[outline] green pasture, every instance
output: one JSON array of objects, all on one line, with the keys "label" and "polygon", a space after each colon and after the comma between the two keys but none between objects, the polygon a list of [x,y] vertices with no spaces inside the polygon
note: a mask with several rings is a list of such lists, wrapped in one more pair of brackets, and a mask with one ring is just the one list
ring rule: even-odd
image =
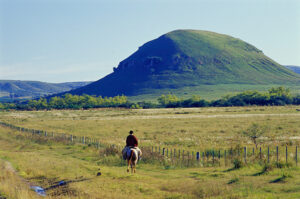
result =
[{"label": "green pasture", "polygon": [[[300,171],[298,166],[282,162],[278,165],[264,162],[243,164],[238,168],[234,168],[234,163],[226,166],[188,168],[169,164],[163,159],[159,162],[146,161],[149,157],[145,153],[145,160],[139,163],[136,174],[128,174],[124,162],[120,159],[119,154],[106,148],[97,149],[91,146],[66,142],[58,142],[42,137],[25,134],[9,128],[0,126],[0,166],[1,170],[0,177],[0,197],[15,198],[40,198],[28,186],[37,185],[47,188],[61,180],[70,181],[66,186],[47,190],[47,198],[127,198],[133,195],[137,198],[249,198],[299,198]],[[236,147],[236,145],[253,147],[252,141],[241,133],[254,123],[269,127],[262,138],[258,140],[261,147],[271,146],[273,150],[275,146],[283,147],[287,145],[291,147],[299,146],[300,117],[299,106],[286,106],[284,107],[238,107],[216,108],[166,109],[133,110],[123,109],[64,110],[20,112],[0,112],[0,120],[22,127],[65,133],[81,136],[87,136],[94,137],[104,142],[122,147],[129,130],[133,129],[140,141],[140,146],[158,146],[195,151],[200,150]],[[101,176],[95,175],[101,171]]]},{"label": "green pasture", "polygon": [[239,144],[243,146],[252,146],[251,140],[241,134],[254,123],[267,127],[266,131],[262,138],[257,141],[262,145],[283,145],[296,143],[300,140],[294,138],[299,136],[300,128],[299,122],[300,116],[300,106],[286,106],[282,107],[238,107],[216,108],[192,108],[170,109],[148,109],[144,110],[128,109],[107,109],[48,111],[0,112],[0,120],[18,126],[51,132],[65,133],[80,136],[93,137],[101,142],[123,146],[129,130],[133,130],[139,139],[141,146],[160,146],[177,148],[198,150],[210,148],[229,148]]},{"label": "green pasture", "polygon": [[197,86],[189,87],[185,87],[178,89],[174,89],[170,88],[166,89],[144,89],[142,94],[135,96],[127,96],[130,101],[136,102],[145,101],[143,100],[154,102],[156,103],[158,98],[163,94],[173,94],[179,97],[184,99],[192,97],[194,95],[199,95],[203,99],[210,101],[211,100],[215,100],[219,99],[224,96],[228,95],[232,95],[249,90],[256,90],[261,92],[265,92],[272,88],[283,86],[290,89],[291,93],[294,95],[300,95],[300,86],[292,84],[281,85],[275,84],[264,85],[252,84],[216,84],[218,85],[210,84],[205,84]]}]

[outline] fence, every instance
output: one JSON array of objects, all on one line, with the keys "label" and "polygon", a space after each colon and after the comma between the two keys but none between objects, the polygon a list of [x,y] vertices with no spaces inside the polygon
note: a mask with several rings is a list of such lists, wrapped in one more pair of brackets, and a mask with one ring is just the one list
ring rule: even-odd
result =
[{"label": "fence", "polygon": [[[191,151],[179,149],[162,147],[160,146],[152,146],[148,147],[141,147],[142,151],[147,154],[148,160],[146,159],[146,163],[150,159],[154,160],[170,165],[174,165],[184,167],[192,167],[229,166],[235,161],[240,161],[240,163],[245,164],[262,161],[268,163],[285,163],[298,165],[298,146],[268,146],[264,148],[260,147],[259,148],[251,147],[253,148],[245,147],[238,147],[227,149],[208,149],[201,151]],[[22,132],[52,138],[56,138],[57,141],[66,141],[72,143],[77,143],[89,145],[98,149],[101,147],[116,147],[119,152],[122,150],[120,147],[101,142],[97,139],[83,136],[77,136],[70,134],[50,132],[39,130],[20,127],[0,121],[0,125]]]},{"label": "fence", "polygon": [[201,151],[187,151],[178,149],[174,149],[158,147],[151,147],[151,152],[159,154],[168,159],[170,163],[180,166],[184,166],[188,167],[199,166],[205,167],[212,166],[230,166],[234,161],[238,161],[242,164],[254,163],[258,162],[273,163],[283,164],[284,163],[298,166],[298,146],[267,146],[263,148],[261,147],[256,148],[254,147],[239,147],[227,149],[209,149]]},{"label": "fence", "polygon": [[97,148],[100,148],[101,145],[107,145],[105,144],[100,142],[100,140],[89,137],[81,136],[76,136],[71,134],[59,133],[55,132],[51,132],[40,130],[26,128],[20,127],[7,123],[0,121],[0,125],[22,132],[27,133],[31,133],[32,135],[36,135],[43,136],[51,138],[57,138],[57,140],[66,141],[73,143],[77,143],[86,144],[93,146]]}]

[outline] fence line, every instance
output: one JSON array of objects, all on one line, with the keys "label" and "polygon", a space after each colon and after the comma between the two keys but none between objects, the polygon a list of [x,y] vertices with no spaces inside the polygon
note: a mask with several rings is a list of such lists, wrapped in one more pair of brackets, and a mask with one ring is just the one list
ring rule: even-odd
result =
[{"label": "fence line", "polygon": [[82,136],[77,136],[70,134],[61,133],[44,131],[45,130],[39,130],[26,128],[20,127],[7,123],[0,121],[0,125],[5,126],[3,127],[8,127],[15,130],[26,133],[30,133],[33,135],[38,135],[51,138],[57,138],[62,141],[67,141],[72,143],[89,144],[94,147],[99,148],[100,148],[101,145],[107,145],[107,144],[100,142],[100,140],[93,138]]},{"label": "fence line", "polygon": [[[141,147],[151,153],[151,157],[160,161],[166,161],[171,164],[185,167],[198,166],[206,167],[209,166],[220,166],[222,165],[227,166],[235,161],[239,161],[244,164],[252,163],[260,161],[263,161],[267,163],[273,162],[278,163],[288,163],[298,165],[298,146],[291,147],[286,146],[281,148],[278,146],[270,148],[269,145],[265,151],[259,146],[259,151],[254,147],[244,147],[225,149],[208,149],[201,151],[188,151],[172,148],[163,147],[159,146]],[[70,134],[50,132],[39,130],[20,127],[0,121],[0,125],[26,133],[30,133],[33,135],[37,135],[56,139],[56,141],[65,141],[73,143],[77,143],[91,146],[97,149],[101,147],[116,147],[120,153],[121,148],[101,142],[97,139],[91,137],[81,136],[77,136]],[[285,157],[280,156],[280,154],[285,154]]]}]

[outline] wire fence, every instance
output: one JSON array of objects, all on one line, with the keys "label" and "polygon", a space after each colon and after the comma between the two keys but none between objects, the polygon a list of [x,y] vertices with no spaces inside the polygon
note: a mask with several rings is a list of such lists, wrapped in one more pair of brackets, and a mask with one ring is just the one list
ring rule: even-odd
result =
[{"label": "wire fence", "polygon": [[[260,162],[269,163],[286,164],[298,166],[298,157],[299,153],[298,146],[279,146],[253,147],[246,147],[236,146],[235,148],[223,149],[207,149],[200,151],[192,151],[174,148],[170,148],[159,146],[145,146],[141,148],[143,152],[143,162],[148,163],[158,162],[168,166],[192,167],[230,166],[233,164],[246,164]],[[16,130],[20,132],[54,139],[56,141],[62,141],[70,143],[76,143],[90,146],[99,149],[105,147],[114,148],[120,155],[122,150],[120,146],[104,143],[99,140],[91,137],[77,136],[71,134],[51,132],[40,130],[32,129],[16,126],[15,125],[0,121],[0,125]]]}]

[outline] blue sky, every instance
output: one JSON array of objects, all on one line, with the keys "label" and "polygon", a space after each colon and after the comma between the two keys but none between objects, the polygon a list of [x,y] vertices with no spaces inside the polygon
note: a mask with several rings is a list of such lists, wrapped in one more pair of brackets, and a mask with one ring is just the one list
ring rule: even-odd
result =
[{"label": "blue sky", "polygon": [[52,82],[81,81],[92,81],[97,80],[112,72],[112,68],[135,51],[143,44],[148,41],[156,38],[163,34],[176,29],[192,29],[207,30],[230,35],[241,39],[258,47],[268,56],[283,65],[300,65],[300,0],[294,0],[97,0],[0,0],[0,79],[33,80]]}]

